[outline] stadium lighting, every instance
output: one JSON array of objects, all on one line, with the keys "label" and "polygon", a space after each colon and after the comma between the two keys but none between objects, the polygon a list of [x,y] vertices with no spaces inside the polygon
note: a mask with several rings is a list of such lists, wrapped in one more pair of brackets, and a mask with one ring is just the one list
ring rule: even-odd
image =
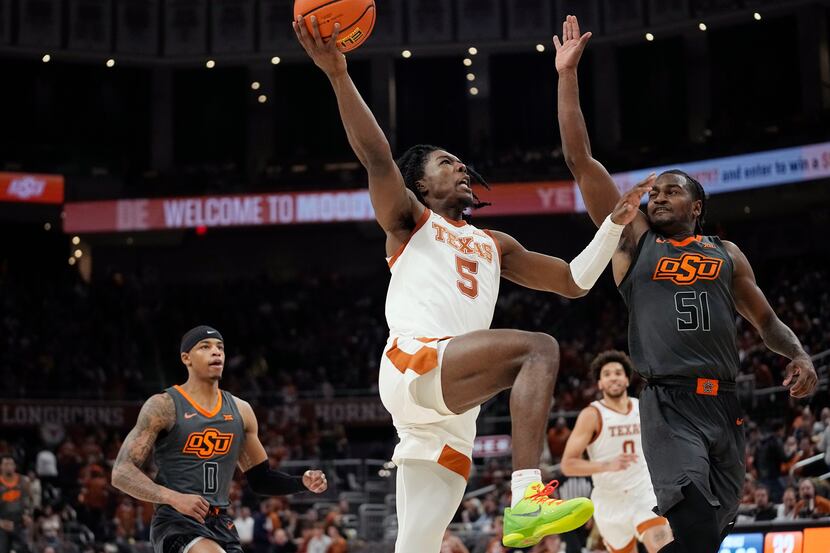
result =
[{"label": "stadium lighting", "polygon": [[471,46],[468,50],[469,55],[473,56],[477,54],[478,52],[477,48]]},{"label": "stadium lighting", "polygon": [[109,69],[110,68],[114,67],[116,63],[114,59],[112,58],[111,58],[106,61],[106,65]]},{"label": "stadium lighting", "polygon": [[413,53],[409,50],[403,50],[401,54],[403,58],[407,59],[411,58],[412,54]]},{"label": "stadium lighting", "polygon": [[647,41],[653,41],[654,39],[654,35],[651,33],[649,32],[645,34],[645,37]]},{"label": "stadium lighting", "polygon": [[253,81],[250,86],[252,90],[259,90],[260,86],[261,86],[259,82],[257,81]]},{"label": "stadium lighting", "polygon": [[264,94],[260,94],[257,99],[259,103],[263,104],[267,102],[267,96]]},{"label": "stadium lighting", "polygon": [[464,58],[463,60],[463,64],[468,67],[470,67],[472,64],[472,60],[469,58]]},{"label": "stadium lighting", "polygon": [[46,231],[50,231],[52,227],[51,224],[52,223],[46,222],[44,225],[44,230]]},{"label": "stadium lighting", "polygon": [[545,51],[545,46],[542,44],[540,43],[536,45],[536,51],[541,53]]},{"label": "stadium lighting", "polygon": [[476,79],[475,74],[471,73],[467,73],[466,77],[468,81],[472,82],[473,81]]},{"label": "stadium lighting", "polygon": [[78,245],[80,242],[80,240],[79,236],[74,236],[72,239],[72,244],[74,245]]},{"label": "stadium lighting", "polygon": [[76,249],[73,254],[75,258],[81,258],[83,254],[82,250],[80,249]]},{"label": "stadium lighting", "polygon": [[470,94],[474,96],[479,94],[479,89],[476,87],[472,87],[470,90]]},{"label": "stadium lighting", "polygon": [[762,18],[760,13],[758,12],[754,12],[753,16],[756,21],[760,21]]},{"label": "stadium lighting", "polygon": [[44,63],[48,63],[51,61],[51,57],[50,54],[47,53],[42,56],[42,62]]},{"label": "stadium lighting", "polygon": [[705,23],[701,22],[698,26],[699,30],[704,31],[708,30],[707,29],[707,27]]},{"label": "stadium lighting", "polygon": [[76,264],[76,260],[74,257],[70,257],[68,260],[68,264],[71,266],[73,266]]},{"label": "stadium lighting", "polygon": [[271,58],[271,63],[274,65],[280,64],[281,60],[279,56],[275,56]]},{"label": "stadium lighting", "polygon": [[210,59],[208,59],[205,65],[209,69],[210,69],[214,68],[216,64],[214,60]]}]

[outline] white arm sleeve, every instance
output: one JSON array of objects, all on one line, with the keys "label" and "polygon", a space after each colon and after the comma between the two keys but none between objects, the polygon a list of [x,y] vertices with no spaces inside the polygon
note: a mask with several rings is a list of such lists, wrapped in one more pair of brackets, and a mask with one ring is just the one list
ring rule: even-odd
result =
[{"label": "white arm sleeve", "polygon": [[594,238],[582,252],[570,262],[570,268],[574,282],[583,290],[590,290],[600,276],[611,259],[618,246],[622,232],[625,226],[613,223],[609,215],[599,228]]}]

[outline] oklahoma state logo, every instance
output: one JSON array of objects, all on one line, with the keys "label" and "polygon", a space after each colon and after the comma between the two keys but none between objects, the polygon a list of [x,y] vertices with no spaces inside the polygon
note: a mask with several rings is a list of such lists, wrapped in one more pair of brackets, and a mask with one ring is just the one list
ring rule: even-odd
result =
[{"label": "oklahoma state logo", "polygon": [[679,258],[662,257],[658,262],[652,280],[669,280],[680,286],[690,285],[700,280],[714,280],[718,278],[723,262],[720,258],[707,257],[697,253],[685,253]]},{"label": "oklahoma state logo", "polygon": [[215,456],[227,454],[230,449],[234,435],[231,433],[223,433],[214,428],[208,428],[200,432],[194,432],[189,435],[186,443],[183,449],[183,453],[195,455],[202,459],[208,459]]},{"label": "oklahoma state logo", "polygon": [[0,498],[3,502],[10,503],[20,500],[21,496],[21,491],[18,489],[12,489],[4,492]]}]

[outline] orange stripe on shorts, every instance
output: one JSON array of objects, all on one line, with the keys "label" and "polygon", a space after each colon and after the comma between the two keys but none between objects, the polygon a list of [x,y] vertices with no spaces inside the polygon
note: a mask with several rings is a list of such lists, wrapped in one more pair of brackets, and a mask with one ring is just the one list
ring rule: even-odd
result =
[{"label": "orange stripe on shorts", "polygon": [[396,338],[393,343],[392,347],[388,350],[386,354],[393,364],[402,374],[411,369],[421,376],[438,367],[438,352],[436,348],[425,346],[420,348],[416,353],[412,354],[403,351],[398,348],[398,339]]},{"label": "orange stripe on shorts", "polygon": [[437,462],[449,470],[458,474],[466,480],[468,479],[471,467],[471,459],[465,455],[459,452],[448,445],[445,445]]},{"label": "orange stripe on shorts", "polygon": [[637,533],[641,535],[651,528],[662,525],[668,525],[669,521],[664,517],[657,517],[645,521],[639,524],[636,528]]}]

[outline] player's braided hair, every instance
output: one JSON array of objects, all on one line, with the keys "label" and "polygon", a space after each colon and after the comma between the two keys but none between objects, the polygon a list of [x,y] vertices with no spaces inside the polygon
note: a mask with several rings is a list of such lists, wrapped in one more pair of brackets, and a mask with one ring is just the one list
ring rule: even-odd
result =
[{"label": "player's braided hair", "polygon": [[695,223],[695,234],[703,234],[702,230],[702,226],[705,221],[706,207],[706,203],[707,199],[705,191],[700,183],[695,179],[683,171],[675,169],[664,171],[664,174],[672,174],[682,176],[686,181],[689,189],[695,201],[701,201],[701,212]]},{"label": "player's braided hair", "polygon": [[[412,191],[421,203],[427,206],[425,199],[417,187],[417,182],[423,178],[424,174],[424,170],[429,154],[438,150],[443,150],[443,148],[426,144],[419,144],[411,147],[402,154],[396,161],[404,180],[406,187]],[[476,183],[480,184],[489,190],[490,186],[482,176],[472,167],[468,165],[467,172],[471,178],[471,183]],[[480,201],[476,194],[472,193],[475,202],[471,209],[479,209],[491,205],[490,203]],[[464,220],[468,219],[468,215],[464,214]]]},{"label": "player's braided hair", "polygon": [[595,381],[599,381],[602,368],[609,363],[617,362],[621,364],[627,377],[631,380],[633,369],[633,365],[631,360],[627,354],[621,351],[615,350],[608,350],[598,354],[590,364],[590,372],[594,377]]}]

